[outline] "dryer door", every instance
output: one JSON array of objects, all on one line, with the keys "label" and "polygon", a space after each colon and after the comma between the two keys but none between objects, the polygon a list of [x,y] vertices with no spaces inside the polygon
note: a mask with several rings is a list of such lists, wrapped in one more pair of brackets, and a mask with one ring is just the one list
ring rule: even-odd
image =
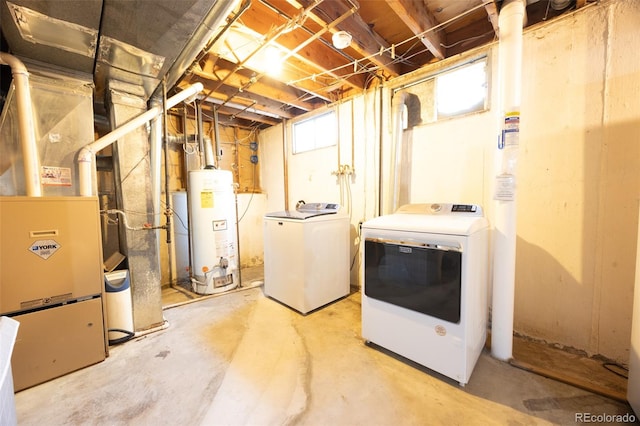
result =
[{"label": "dryer door", "polygon": [[364,246],[364,289],[366,296],[385,302],[454,323],[459,323],[461,314],[461,296],[462,254],[459,248],[432,244],[410,244],[406,242],[366,238]]}]

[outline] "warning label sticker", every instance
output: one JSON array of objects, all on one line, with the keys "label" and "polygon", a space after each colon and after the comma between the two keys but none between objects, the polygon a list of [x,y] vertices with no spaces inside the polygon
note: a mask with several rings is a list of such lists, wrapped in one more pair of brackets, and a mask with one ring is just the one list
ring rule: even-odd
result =
[{"label": "warning label sticker", "polygon": [[71,169],[67,168],[47,166],[41,166],[41,181],[43,185],[50,186],[71,186]]},{"label": "warning label sticker", "polygon": [[60,244],[53,240],[38,240],[33,243],[29,248],[29,252],[30,251],[45,260],[51,256],[61,247]]},{"label": "warning label sticker", "polygon": [[213,208],[214,206],[214,196],[213,191],[201,191],[200,196],[200,200],[201,208]]}]

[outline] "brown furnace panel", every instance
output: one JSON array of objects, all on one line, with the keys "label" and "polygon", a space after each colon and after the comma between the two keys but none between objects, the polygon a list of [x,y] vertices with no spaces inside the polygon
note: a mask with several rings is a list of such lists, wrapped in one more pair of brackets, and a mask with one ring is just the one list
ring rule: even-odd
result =
[{"label": "brown furnace panel", "polygon": [[103,283],[103,272],[98,202],[96,197],[0,197],[0,315],[49,306],[91,295],[101,295]]}]

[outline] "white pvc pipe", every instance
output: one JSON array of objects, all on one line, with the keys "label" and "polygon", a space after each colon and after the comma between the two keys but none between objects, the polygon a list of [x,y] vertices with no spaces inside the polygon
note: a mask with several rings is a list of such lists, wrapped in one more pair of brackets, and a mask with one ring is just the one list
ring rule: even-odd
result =
[{"label": "white pvc pipe", "polygon": [[[160,226],[161,199],[161,179],[162,157],[163,122],[157,115],[150,125],[150,163],[151,175],[152,197],[154,213],[154,226]],[[151,103],[152,108],[162,108],[161,101],[153,99]]]},{"label": "white pvc pipe", "polygon": [[[105,148],[135,129],[162,113],[162,107],[156,106],[147,111],[86,146],[79,151],[77,160],[79,169],[80,193],[81,196],[93,196],[92,175],[96,153]],[[195,83],[172,97],[167,99],[167,109],[172,107],[195,95],[204,89],[202,83]]]},{"label": "white pvc pipe", "polygon": [[[515,186],[512,186],[513,198],[497,201],[494,221],[493,280],[493,294],[491,348],[492,356],[503,361],[507,361],[512,358],[515,280],[516,240],[516,205]],[[505,0],[500,11],[499,20],[499,68],[498,73],[501,90],[501,121],[509,114],[516,114],[519,120],[521,97],[523,27],[526,17],[524,0]],[[515,180],[518,148],[518,139],[515,139],[515,144],[499,149],[496,155],[502,167],[499,174],[513,177]],[[503,142],[506,137],[503,131]],[[519,123],[517,130],[519,134]]]},{"label": "white pvc pipe", "polygon": [[40,176],[40,167],[36,141],[32,104],[29,83],[29,74],[24,64],[18,58],[6,53],[0,52],[0,64],[8,65],[11,67],[17,103],[19,132],[23,158],[26,188],[26,195],[39,197],[42,196]]},{"label": "white pvc pipe", "polygon": [[393,169],[391,173],[393,179],[392,183],[390,205],[390,210],[386,213],[393,213],[399,208],[400,180],[400,176],[402,164],[402,159],[404,122],[403,113],[407,95],[405,91],[400,91],[393,94],[391,114],[392,114],[393,132],[393,146],[391,154],[391,165]]}]

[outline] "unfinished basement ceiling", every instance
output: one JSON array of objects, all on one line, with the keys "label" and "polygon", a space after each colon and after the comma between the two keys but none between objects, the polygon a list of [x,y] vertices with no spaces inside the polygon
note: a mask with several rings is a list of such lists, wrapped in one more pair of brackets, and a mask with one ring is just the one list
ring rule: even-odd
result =
[{"label": "unfinished basement ceiling", "polygon": [[[502,1],[459,0],[217,0],[14,0],[0,0],[3,43],[2,49],[21,58],[92,76],[95,86],[96,113],[101,114],[106,86],[115,82],[147,98],[158,92],[163,78],[175,90],[196,82],[204,83],[201,101],[204,111],[216,110],[220,124],[243,127],[265,128],[347,97],[359,94],[371,86],[498,39],[497,18]],[[586,5],[587,0],[528,0],[526,26],[535,25]],[[272,59],[282,64],[278,73],[269,68]],[[345,45],[336,48],[333,39]]]},{"label": "unfinished basement ceiling", "polygon": [[[204,83],[205,102],[216,108],[220,123],[231,125],[267,127],[344,98],[359,94],[373,85],[416,70],[426,65],[497,40],[497,19],[501,1],[461,0],[319,0],[245,0],[227,21],[229,26],[194,63],[185,74],[180,84]],[[585,5],[587,0],[529,0],[527,8],[528,18],[527,26],[538,24]],[[275,56],[285,60],[279,74],[268,71],[269,59]],[[335,47],[333,39],[345,31],[352,38],[345,48]]]}]

